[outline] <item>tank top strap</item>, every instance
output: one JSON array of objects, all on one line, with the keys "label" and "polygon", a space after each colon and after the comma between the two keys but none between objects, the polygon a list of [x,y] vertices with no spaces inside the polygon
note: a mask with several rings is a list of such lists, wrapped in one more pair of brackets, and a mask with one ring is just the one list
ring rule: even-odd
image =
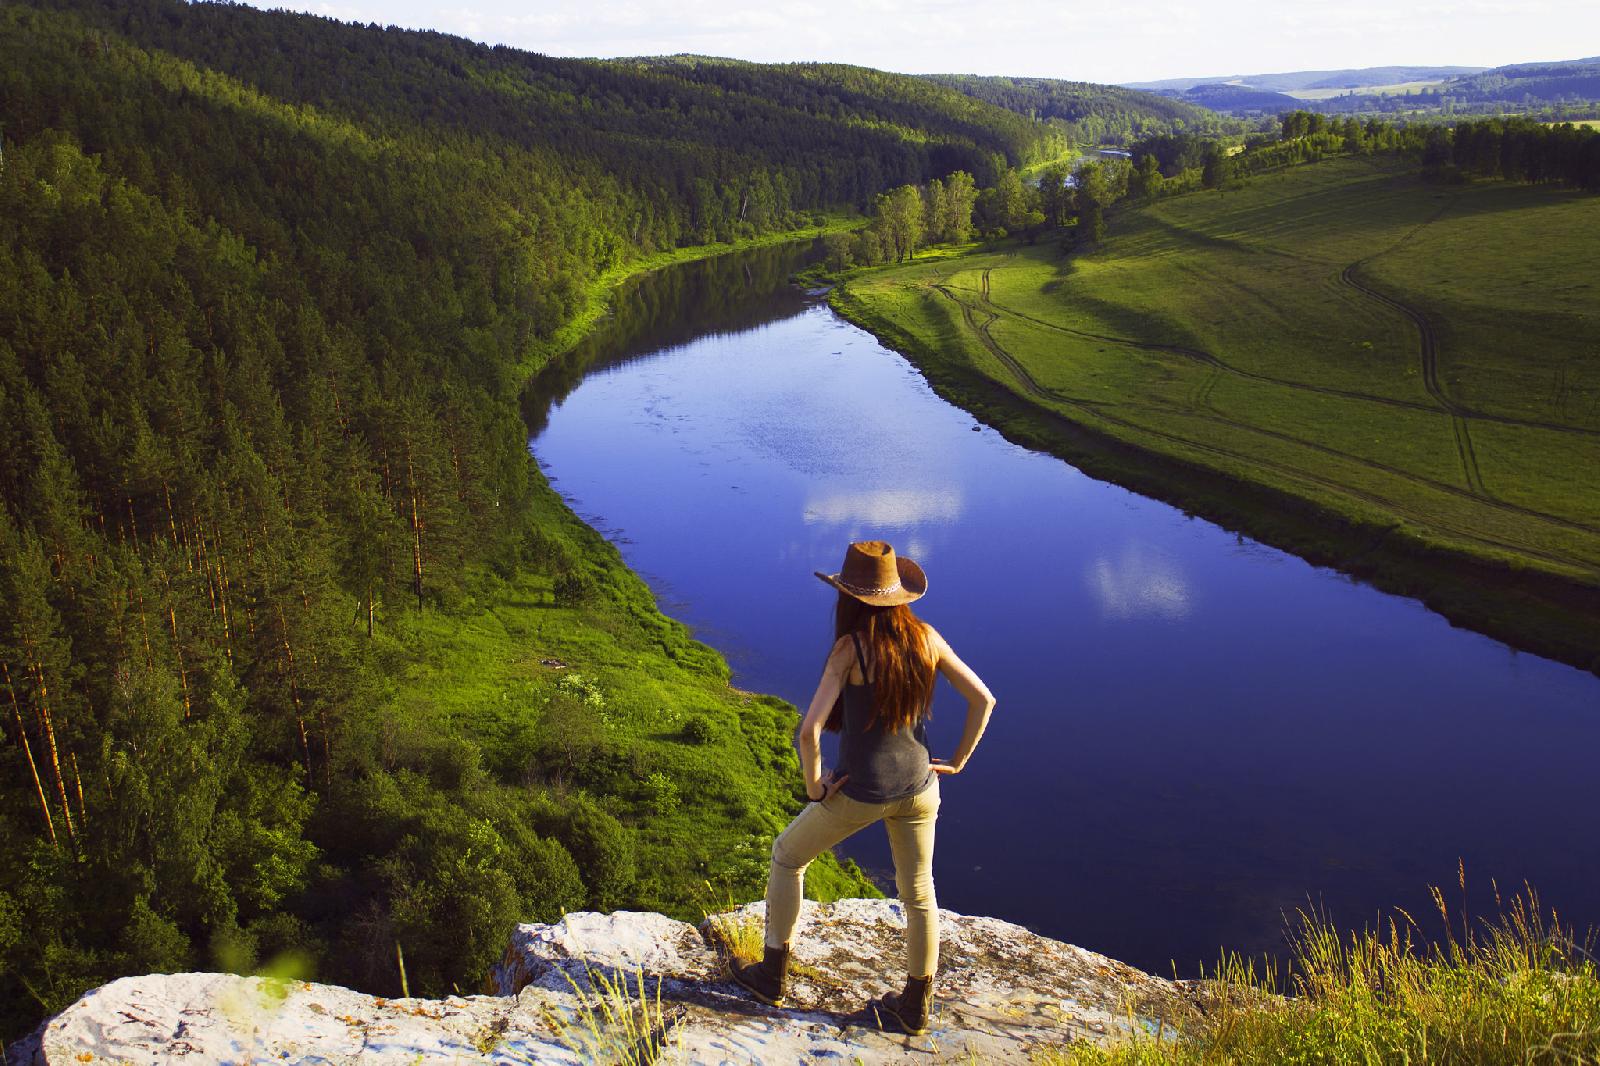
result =
[{"label": "tank top strap", "polygon": [[858,632],[852,631],[850,635],[853,642],[858,663],[861,669],[864,683],[873,683],[869,671],[868,662],[864,653]]}]

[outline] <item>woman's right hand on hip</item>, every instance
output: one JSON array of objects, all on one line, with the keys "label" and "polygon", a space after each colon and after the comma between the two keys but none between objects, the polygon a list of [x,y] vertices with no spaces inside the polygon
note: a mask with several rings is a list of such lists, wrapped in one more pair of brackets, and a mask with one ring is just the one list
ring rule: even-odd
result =
[{"label": "woman's right hand on hip", "polygon": [[843,775],[832,775],[828,780],[818,783],[822,791],[822,796],[816,796],[813,789],[808,786],[807,791],[807,797],[813,802],[825,802],[833,796],[848,779],[848,774]]}]

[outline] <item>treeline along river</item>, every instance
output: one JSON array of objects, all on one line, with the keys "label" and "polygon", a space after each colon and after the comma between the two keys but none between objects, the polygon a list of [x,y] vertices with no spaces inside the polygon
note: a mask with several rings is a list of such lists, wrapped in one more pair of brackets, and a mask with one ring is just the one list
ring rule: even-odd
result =
[{"label": "treeline along river", "polygon": [[[1280,954],[1287,915],[1317,906],[1343,926],[1369,925],[1399,905],[1437,934],[1428,885],[1459,901],[1458,862],[1472,916],[1493,911],[1493,882],[1507,895],[1527,882],[1579,930],[1600,922],[1600,839],[1594,832],[1594,770],[1600,743],[1600,678],[1453,627],[1414,601],[1388,595],[1015,445],[936,396],[910,363],[785,280],[811,253],[793,245],[678,267],[642,278],[618,294],[608,326],[537,382],[525,401],[533,453],[573,508],[608,535],[674,613],[730,658],[738,685],[807,704],[830,640],[832,594],[810,572],[836,567],[848,540],[882,536],[927,567],[931,589],[918,608],[989,682],[1000,700],[988,736],[966,772],[946,783],[935,867],[941,905],[1005,918],[1165,974],[1215,963],[1220,949]],[[842,850],[887,883],[888,851],[880,830],[865,832]],[[963,709],[945,690],[931,725],[937,755],[954,748]]]}]

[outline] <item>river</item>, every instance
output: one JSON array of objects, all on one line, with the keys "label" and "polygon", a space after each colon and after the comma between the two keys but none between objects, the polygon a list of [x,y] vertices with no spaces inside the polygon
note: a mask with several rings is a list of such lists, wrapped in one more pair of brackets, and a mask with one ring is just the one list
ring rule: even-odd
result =
[{"label": "river", "polygon": [[[831,638],[832,593],[811,571],[836,570],[848,540],[881,536],[926,567],[931,587],[917,608],[988,682],[999,700],[990,731],[965,773],[946,781],[934,869],[943,907],[995,915],[1166,975],[1216,963],[1219,949],[1281,955],[1286,916],[1316,906],[1345,926],[1369,925],[1398,905],[1436,931],[1428,885],[1459,902],[1458,863],[1473,916],[1493,909],[1492,883],[1508,894],[1526,881],[1579,928],[1600,924],[1600,835],[1595,832],[1595,765],[1600,746],[1600,678],[1453,627],[1415,601],[1386,594],[1015,445],[935,395],[909,362],[784,280],[809,252],[790,245],[677,267],[642,278],[620,291],[607,326],[541,378],[525,402],[533,453],[571,507],[611,538],[671,612],[728,657],[738,685],[806,705]],[[964,715],[944,685],[930,729],[936,754],[950,754]],[[882,830],[868,830],[841,849],[879,877],[890,869]]]}]

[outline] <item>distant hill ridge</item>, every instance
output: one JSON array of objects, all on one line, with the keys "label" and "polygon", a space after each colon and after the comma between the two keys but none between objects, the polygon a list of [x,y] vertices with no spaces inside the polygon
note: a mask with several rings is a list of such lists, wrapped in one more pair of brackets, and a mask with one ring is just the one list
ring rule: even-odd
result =
[{"label": "distant hill ridge", "polygon": [[1194,102],[1119,86],[1056,79],[946,74],[922,75],[922,79],[1002,108],[1035,119],[1063,124],[1075,140],[1087,142],[1122,142],[1151,133],[1217,130],[1222,121],[1219,116]]},{"label": "distant hill ridge", "polygon": [[1189,89],[1183,95],[1183,101],[1219,112],[1235,114],[1256,113],[1272,114],[1304,107],[1304,102],[1280,92],[1263,90],[1244,85],[1226,84],[1204,84]]},{"label": "distant hill ridge", "polygon": [[1124,88],[1152,91],[1171,91],[1182,93],[1201,85],[1227,84],[1280,93],[1303,89],[1358,88],[1418,81],[1440,81],[1481,72],[1489,68],[1471,66],[1377,66],[1377,67],[1252,74],[1239,74],[1121,83]]},{"label": "distant hill ridge", "polygon": [[1600,56],[1584,59],[1519,63],[1492,68],[1456,67],[1390,66],[1334,71],[1310,71],[1164,80],[1128,84],[1128,88],[1142,89],[1230,114],[1271,113],[1300,107],[1334,112],[1454,110],[1458,113],[1512,112],[1561,105],[1585,105],[1600,101]]}]

